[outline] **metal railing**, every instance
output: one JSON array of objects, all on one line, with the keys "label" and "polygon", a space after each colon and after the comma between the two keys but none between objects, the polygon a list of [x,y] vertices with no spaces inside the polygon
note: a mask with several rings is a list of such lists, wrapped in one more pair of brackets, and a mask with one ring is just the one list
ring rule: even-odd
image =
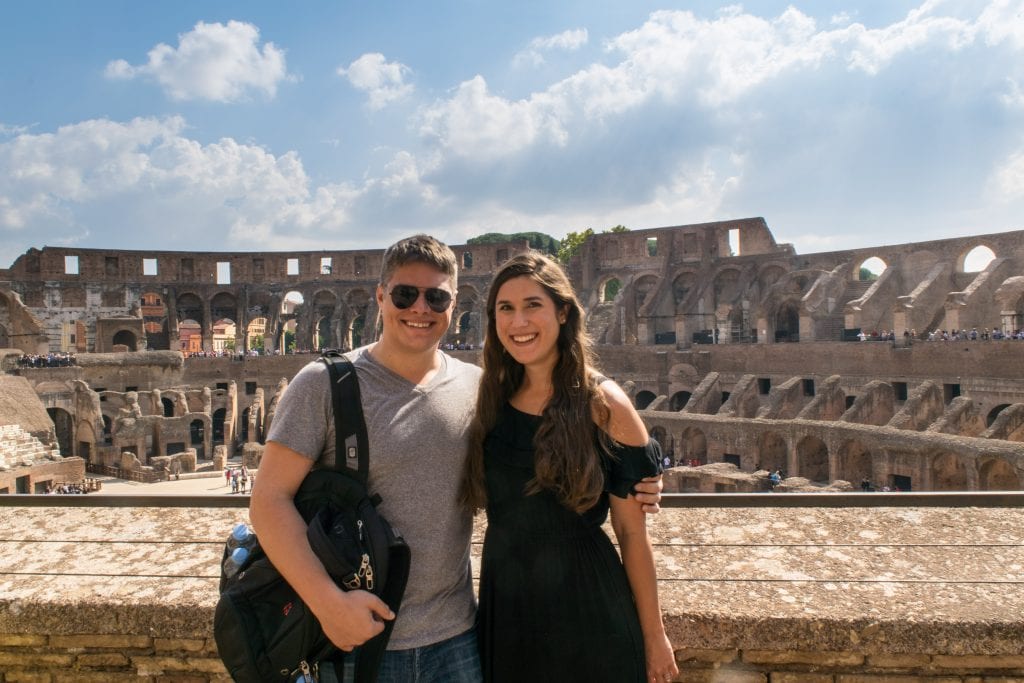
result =
[{"label": "metal railing", "polygon": [[[873,508],[881,507],[904,508],[924,507],[943,508],[1009,508],[1024,507],[1024,491],[987,492],[897,492],[801,493],[664,493],[660,504],[665,509],[688,508]],[[129,494],[108,494],[99,493],[54,495],[38,494],[0,494],[0,507],[100,507],[247,508],[251,497],[246,494],[223,495]]]}]

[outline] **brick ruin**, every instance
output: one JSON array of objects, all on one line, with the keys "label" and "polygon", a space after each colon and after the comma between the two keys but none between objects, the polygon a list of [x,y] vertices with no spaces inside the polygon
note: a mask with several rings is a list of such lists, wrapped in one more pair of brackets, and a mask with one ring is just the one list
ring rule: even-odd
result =
[{"label": "brick ruin", "polygon": [[[629,390],[649,427],[675,461],[694,464],[731,463],[743,472],[772,468],[819,483],[841,480],[924,490],[1020,489],[1024,473],[1024,342],[991,339],[988,331],[1014,332],[1024,326],[1024,231],[850,250],[798,255],[789,244],[777,244],[762,218],[593,235],[567,268],[584,302],[604,370]],[[290,338],[295,349],[352,348],[375,339],[375,288],[383,250],[260,253],[245,254],[121,251],[45,247],[30,250],[0,274],[0,342],[2,370],[25,377],[54,423],[52,446],[95,467],[183,469],[219,462],[264,438],[275,399],[309,355],[281,353]],[[453,246],[461,264],[456,314],[443,344],[470,349],[480,344],[486,291],[494,271],[505,258],[528,247],[525,243]],[[679,477],[680,489],[739,490],[760,484],[729,477]],[[19,369],[16,356],[60,351],[77,354],[75,366]],[[979,329],[979,340],[926,341],[929,331]],[[964,269],[970,253],[988,249],[993,258],[977,273]],[[894,331],[892,341],[857,342],[858,333]],[[863,264],[878,259],[884,264],[877,278],[862,279]],[[184,351],[228,351],[220,357],[184,358]],[[17,421],[0,413],[0,426]],[[475,351],[454,351],[475,360]],[[262,355],[245,353],[262,345]]]}]

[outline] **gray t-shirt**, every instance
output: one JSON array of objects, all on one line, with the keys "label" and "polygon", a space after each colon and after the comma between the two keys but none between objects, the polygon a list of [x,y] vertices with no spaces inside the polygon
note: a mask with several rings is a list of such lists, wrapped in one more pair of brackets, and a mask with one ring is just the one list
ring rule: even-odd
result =
[{"label": "gray t-shirt", "polygon": [[[381,513],[398,529],[412,549],[411,574],[388,649],[405,649],[434,644],[472,628],[476,612],[470,567],[471,514],[457,501],[466,453],[468,432],[481,370],[438,351],[442,366],[427,385],[417,386],[375,361],[365,347],[346,354],[356,367],[370,448],[369,490],[382,496]],[[326,366],[321,362],[311,362],[295,376],[281,398],[267,437],[316,461],[316,467],[333,464],[335,447],[334,423]]]}]

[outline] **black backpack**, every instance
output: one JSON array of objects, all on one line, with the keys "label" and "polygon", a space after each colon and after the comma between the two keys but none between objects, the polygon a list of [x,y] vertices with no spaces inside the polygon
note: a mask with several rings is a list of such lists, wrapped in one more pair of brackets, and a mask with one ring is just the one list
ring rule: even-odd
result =
[{"label": "black backpack", "polygon": [[[376,510],[381,498],[368,494],[368,441],[354,366],[337,351],[327,351],[319,358],[329,369],[336,437],[335,468],[311,470],[295,495],[296,508],[308,525],[307,536],[311,547],[337,584],[345,590],[363,589],[379,596],[397,616],[408,577],[411,556],[409,548],[398,532]],[[320,662],[329,659],[338,663],[344,654],[327,639],[313,614],[272,564],[256,542],[240,571],[232,577],[221,574],[220,597],[215,611],[214,634],[220,655],[230,675],[239,683],[311,680]],[[387,621],[383,632],[357,649],[356,683],[373,683],[395,622]],[[226,543],[224,559],[230,550]]]}]

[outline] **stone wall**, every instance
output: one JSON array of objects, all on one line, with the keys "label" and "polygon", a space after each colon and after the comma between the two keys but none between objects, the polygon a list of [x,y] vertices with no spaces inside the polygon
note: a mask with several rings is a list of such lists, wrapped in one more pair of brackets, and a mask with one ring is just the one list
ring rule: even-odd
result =
[{"label": "stone wall", "polygon": [[[1009,681],[1024,678],[1024,586],[1018,568],[1024,561],[1024,509],[845,508],[698,508],[667,508],[650,522],[664,618],[685,681],[759,681],[871,683],[886,681]],[[227,681],[213,642],[211,627],[222,541],[234,522],[246,518],[243,508],[105,508],[33,507],[8,509],[0,521],[0,681]],[[483,521],[474,533],[474,567],[479,555]]]}]

